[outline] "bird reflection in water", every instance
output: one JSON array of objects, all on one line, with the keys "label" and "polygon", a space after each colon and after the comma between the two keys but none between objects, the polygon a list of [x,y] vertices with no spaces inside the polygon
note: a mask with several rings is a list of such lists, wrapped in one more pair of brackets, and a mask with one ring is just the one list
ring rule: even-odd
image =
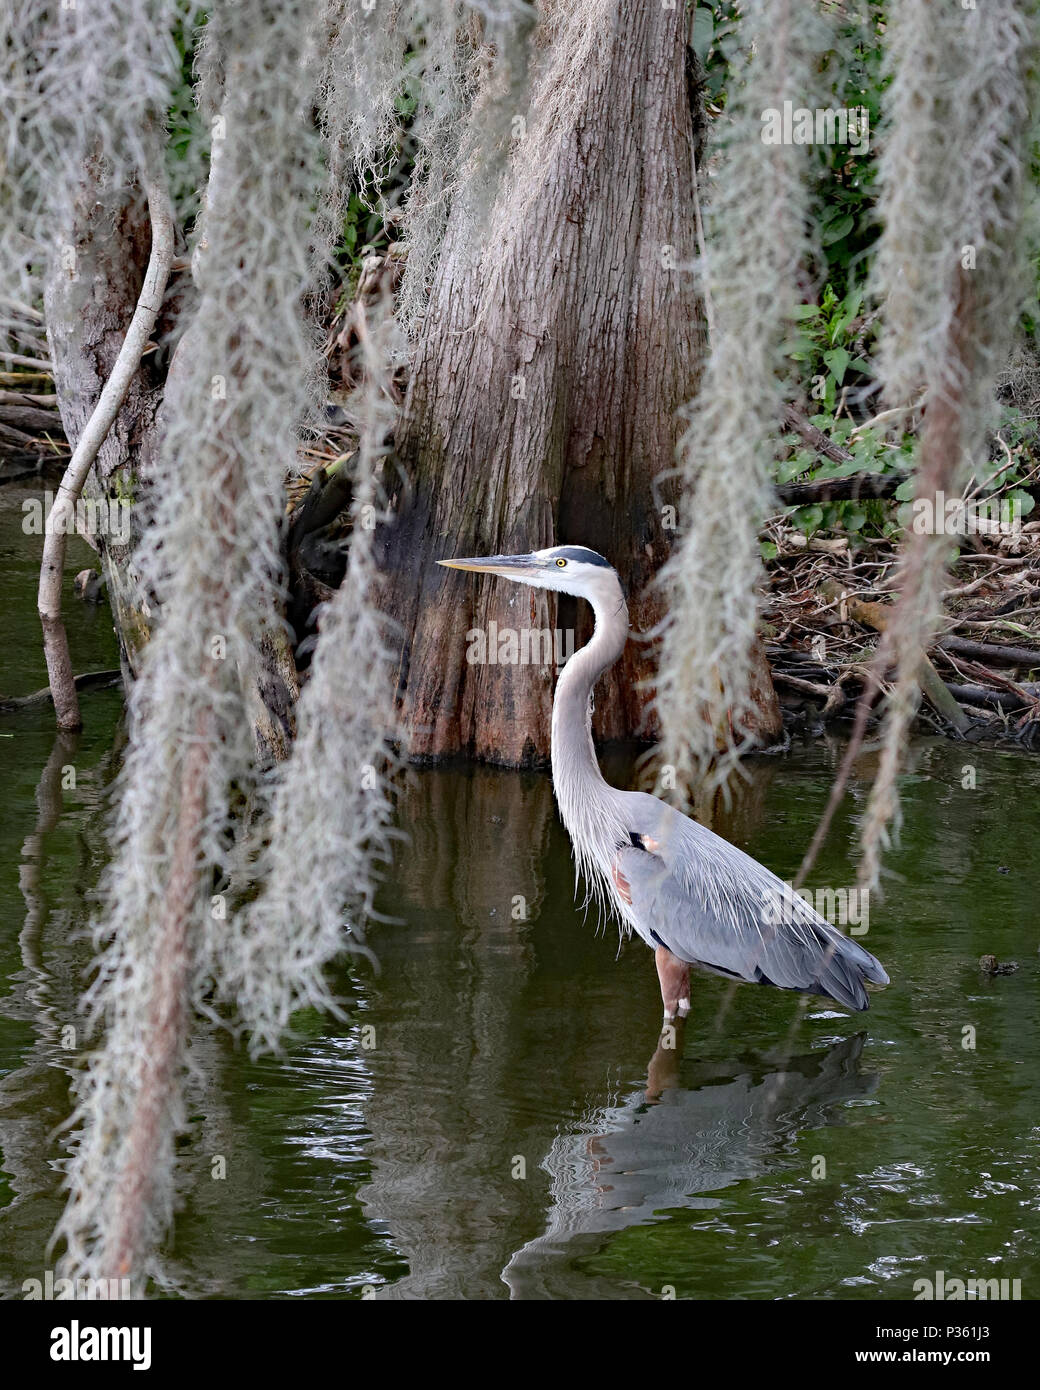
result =
[{"label": "bird reflection in water", "polygon": [[661,1213],[677,1209],[702,1210],[720,1206],[720,1199],[707,1195],[761,1174],[773,1156],[786,1150],[801,1131],[833,1124],[832,1107],[871,1095],[879,1077],[859,1070],[865,1035],[860,1033],[817,1052],[781,1059],[766,1055],[722,1063],[683,1062],[683,1023],[663,1030],[648,1069],[646,1086],[613,1104],[593,1109],[579,1125],[557,1135],[541,1165],[551,1179],[551,1203],[543,1231],[511,1256],[501,1275],[513,1298],[606,1297],[659,1297],[659,1293],[577,1272],[574,1261],[597,1250],[614,1234],[661,1219]]}]

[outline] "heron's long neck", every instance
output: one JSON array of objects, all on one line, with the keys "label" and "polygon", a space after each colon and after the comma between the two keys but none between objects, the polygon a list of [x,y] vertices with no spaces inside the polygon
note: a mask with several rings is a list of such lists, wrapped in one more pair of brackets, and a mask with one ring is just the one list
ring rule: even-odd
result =
[{"label": "heron's long neck", "polygon": [[628,612],[619,589],[616,600],[594,601],[595,631],[589,643],[569,659],[558,681],[553,706],[551,733],[551,757],[554,786],[564,822],[572,832],[576,823],[593,812],[598,794],[607,788],[596,757],[592,736],[592,691],[599,677],[614,664],[623,652],[628,632]]}]

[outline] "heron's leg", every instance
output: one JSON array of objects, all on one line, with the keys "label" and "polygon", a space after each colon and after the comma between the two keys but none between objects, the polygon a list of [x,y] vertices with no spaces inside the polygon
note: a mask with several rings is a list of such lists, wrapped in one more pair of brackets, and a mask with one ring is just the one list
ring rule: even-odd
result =
[{"label": "heron's leg", "polygon": [[655,957],[659,978],[664,1009],[665,1020],[670,1021],[677,1016],[686,1017],[690,1008],[690,966],[678,958],[666,947],[658,947],[655,952]]}]

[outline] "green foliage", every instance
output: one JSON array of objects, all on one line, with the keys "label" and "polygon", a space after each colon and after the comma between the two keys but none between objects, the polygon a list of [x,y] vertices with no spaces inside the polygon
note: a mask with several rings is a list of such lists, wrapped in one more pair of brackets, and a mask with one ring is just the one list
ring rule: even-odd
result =
[{"label": "green foliage", "polygon": [[872,334],[871,326],[861,318],[863,291],[854,286],[841,298],[832,284],[827,284],[819,304],[803,304],[797,311],[798,326],[790,353],[791,359],[804,365],[807,392],[829,416],[834,413],[840,390],[874,374],[869,357],[864,355],[865,342]]},{"label": "green foliage", "polygon": [[174,27],[173,39],[180,61],[178,79],[175,83],[167,110],[167,129],[166,162],[177,223],[187,234],[199,211],[201,189],[210,157],[210,132],[195,102],[194,87],[194,65],[199,42],[204,32],[205,13],[198,11],[183,18]]},{"label": "green foliage", "polygon": [[369,200],[355,193],[350,195],[343,221],[343,231],[334,253],[336,262],[341,268],[348,298],[353,298],[361,272],[363,261],[368,255],[385,253],[391,239],[383,214],[378,208],[374,208]]},{"label": "green foliage", "polygon": [[341,302],[353,300],[365,257],[373,254],[384,255],[397,234],[387,213],[404,199],[415,175],[416,145],[412,129],[419,102],[419,81],[415,74],[406,74],[401,90],[394,97],[393,106],[400,123],[390,143],[384,151],[385,167],[390,171],[384,179],[377,179],[372,169],[367,170],[362,178],[356,170],[351,177],[353,189],[348,198],[340,236],[333,253],[343,281]]},{"label": "green foliage", "polygon": [[[841,463],[831,461],[806,447],[794,436],[787,438],[792,452],[776,466],[775,481],[780,485],[796,480],[807,482],[842,478],[862,473],[906,473],[912,466],[913,438],[907,434],[898,448],[885,443],[880,430],[858,428],[848,419],[836,420],[828,414],[818,414],[810,421],[851,454],[851,460]],[[787,519],[807,535],[828,529],[851,534],[892,535],[900,528],[894,517],[892,504],[879,498],[814,504],[792,508]]]},{"label": "green foliage", "polygon": [[816,190],[821,213],[820,232],[824,276],[843,298],[865,275],[871,250],[880,232],[875,215],[876,196],[874,143],[881,118],[885,79],[882,73],[884,6],[862,2],[850,4],[835,35],[834,46],[825,58],[821,75],[825,101],[833,108],[866,110],[869,121],[869,139],[858,148],[839,144],[814,146],[821,163]]},{"label": "green foliage", "polygon": [[[864,499],[790,507],[787,520],[808,536],[823,531],[896,538],[910,523],[912,514],[909,505],[915,494],[914,465],[915,436],[906,432],[897,446],[886,440],[880,429],[865,428],[846,418],[836,420],[831,413],[822,412],[811,417],[811,423],[851,454],[849,462],[834,463],[803,444],[797,435],[786,436],[787,455],[775,465],[774,481],[778,487],[794,481],[821,481],[866,473],[906,475],[890,500]],[[978,487],[977,501],[1002,498],[1016,505],[1023,520],[1035,509],[1035,497],[1026,487],[1035,483],[1037,467],[1037,425],[1029,415],[1006,407],[998,434],[1007,452],[995,440],[987,466],[976,469],[973,487]],[[776,547],[767,543],[761,547],[764,559],[776,558]]]},{"label": "green foliage", "polygon": [[[874,144],[882,113],[882,96],[887,81],[882,71],[885,7],[869,0],[850,0],[831,29],[830,47],[819,56],[816,92],[805,96],[807,106],[819,103],[832,109],[861,110],[867,112],[869,137],[860,146],[835,144],[806,147],[818,164],[813,190],[819,213],[818,233],[822,257],[818,279],[832,283],[839,296],[847,294],[853,283],[864,279],[871,250],[877,239]],[[693,9],[690,44],[705,69],[705,101],[711,115],[726,107],[729,77],[748,41],[741,7],[732,0],[714,0]]]},{"label": "green foliage", "polygon": [[[1034,419],[1013,408],[1005,408],[1001,425],[997,433],[1006,450],[995,439],[986,466],[975,468],[971,486],[973,492],[978,489],[975,499],[978,503],[1000,500],[1017,507],[1018,516],[1023,519],[1033,511],[1036,504],[1033,494],[1026,490],[1026,484],[1034,483],[1037,470],[1037,427]],[[912,515],[909,505],[915,495],[915,479],[909,478],[896,490],[895,499],[901,505],[898,514],[899,526],[909,526]]]},{"label": "green foliage", "polygon": [[695,9],[691,18],[690,44],[703,66],[707,63],[712,48],[715,35],[715,15],[712,9],[706,6],[700,6]]},{"label": "green foliage", "polygon": [[707,5],[698,5],[693,12],[691,23],[690,45],[704,69],[704,97],[709,109],[725,107],[727,82],[731,67],[739,51],[741,36],[739,7],[730,0],[715,0]]}]

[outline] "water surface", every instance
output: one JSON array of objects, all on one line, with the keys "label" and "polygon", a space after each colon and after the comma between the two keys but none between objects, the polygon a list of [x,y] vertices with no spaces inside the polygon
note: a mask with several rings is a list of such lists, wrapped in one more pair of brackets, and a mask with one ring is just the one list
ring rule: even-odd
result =
[{"label": "water surface", "polygon": [[[380,969],[346,960],[335,973],[352,1013],[345,1024],[302,1013],[285,1056],[252,1062],[224,1036],[200,1029],[192,1048],[200,1077],[182,1155],[186,1201],[167,1255],[170,1277],[186,1295],[222,1297],[601,1298],[909,1298],[921,1276],[1021,1278],[1024,1298],[1039,1293],[1040,1150],[1037,877],[1032,849],[1040,840],[1040,763],[1032,757],[920,742],[904,784],[905,826],[884,902],[871,902],[868,942],[893,978],[865,1016],[769,989],[696,978],[691,1016],[673,1049],[659,1047],[660,1000],[651,955],[639,941],[621,945],[576,906],[570,853],[545,776],[466,768],[413,772],[401,800],[399,822],[409,837],[383,889],[381,909],[396,920],[371,933]],[[121,699],[116,691],[85,695],[86,732],[59,742],[46,709],[0,716],[3,795],[0,799],[0,1285],[9,1297],[48,1266],[44,1248],[60,1207],[61,1143],[52,1133],[68,1112],[67,1052],[61,1048],[89,956],[77,938],[104,855],[101,815],[118,756]],[[841,748],[824,741],[754,764],[744,800],[715,827],[790,878],[825,802]],[[32,608],[35,577],[8,488],[0,497],[0,572],[5,573],[3,693],[23,694],[45,683]],[[854,877],[855,829],[876,764],[868,753],[811,882],[841,887]],[[77,671],[117,664],[109,614],[68,601]],[[976,966],[983,951],[1022,963],[1018,973],[990,980]],[[630,762],[618,754],[611,770],[623,782]],[[226,1159],[226,1179],[213,1179],[215,1157]]]}]

